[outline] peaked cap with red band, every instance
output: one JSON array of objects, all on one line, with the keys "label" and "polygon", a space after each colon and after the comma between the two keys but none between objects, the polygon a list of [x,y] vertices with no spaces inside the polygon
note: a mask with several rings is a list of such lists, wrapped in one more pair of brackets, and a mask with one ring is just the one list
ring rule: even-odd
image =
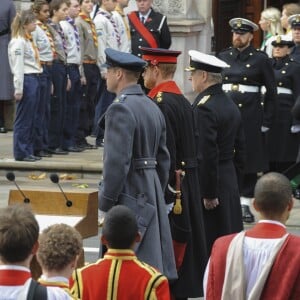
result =
[{"label": "peaked cap with red band", "polygon": [[177,57],[183,52],[172,50],[159,48],[155,48],[141,47],[142,53],[143,53],[142,58],[146,61],[152,65],[156,65],[160,63],[172,64],[176,64],[177,62]]}]

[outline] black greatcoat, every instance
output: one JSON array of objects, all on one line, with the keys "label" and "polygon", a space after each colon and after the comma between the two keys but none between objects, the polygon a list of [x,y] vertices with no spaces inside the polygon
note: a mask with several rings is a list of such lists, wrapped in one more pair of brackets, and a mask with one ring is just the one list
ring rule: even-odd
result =
[{"label": "black greatcoat", "polygon": [[193,108],[196,130],[197,149],[199,157],[203,156],[200,166],[200,182],[201,194],[203,198],[219,198],[219,205],[213,210],[204,210],[204,216],[207,239],[207,243],[210,251],[213,243],[220,236],[241,231],[243,227],[238,182],[236,169],[239,173],[243,170],[245,155],[245,143],[240,112],[234,103],[222,90],[221,84],[216,84],[208,88],[197,96],[193,104]]},{"label": "black greatcoat", "polygon": [[277,87],[291,90],[293,94],[283,93],[279,92],[277,96],[277,105],[274,123],[268,136],[268,141],[269,157],[271,162],[295,162],[297,157],[299,142],[299,133],[291,133],[291,126],[295,125],[299,125],[300,122],[295,120],[292,116],[291,111],[295,103],[296,99],[300,94],[300,63],[294,61],[288,56],[280,59],[271,59],[271,60],[275,75]]},{"label": "black greatcoat", "polygon": [[299,63],[300,63],[300,45],[297,45],[293,47],[291,51],[290,56],[291,58]]},{"label": "black greatcoat", "polygon": [[[162,48],[167,49],[171,46],[171,36],[167,22],[167,18],[165,18],[161,13],[157,12],[152,9],[147,19],[144,24],[144,25],[150,32],[157,42],[158,48]],[[130,30],[131,32],[131,36],[132,54],[141,57],[142,53],[139,47],[151,47],[129,19]],[[136,14],[139,18],[139,14],[136,10]],[[163,24],[159,30],[161,22]]]},{"label": "black greatcoat", "polygon": [[[185,253],[182,265],[178,268],[178,279],[171,286],[172,295],[181,298],[194,298],[203,296],[202,282],[204,273],[208,258],[203,218],[203,210],[201,200],[198,174],[195,141],[193,127],[193,117],[192,106],[188,101],[181,93],[175,82],[170,81],[157,86],[155,94],[150,94],[158,105],[165,117],[167,129],[167,147],[169,151],[171,159],[171,163],[169,183],[175,191],[175,170],[182,169],[185,173],[183,178],[181,187],[182,195],[182,214],[176,215],[172,209],[169,215],[172,237],[176,244],[186,245]],[[166,192],[166,201],[170,203],[174,200],[174,196]],[[175,257],[176,255],[176,246],[175,248]]]},{"label": "black greatcoat", "polygon": [[228,94],[238,106],[241,113],[245,135],[246,143],[246,160],[245,173],[255,173],[267,170],[268,166],[267,150],[265,136],[261,131],[261,125],[270,128],[272,123],[272,119],[275,111],[276,87],[274,73],[268,57],[264,52],[257,50],[251,46],[249,46],[241,52],[234,48],[230,48],[223,51],[219,54],[219,58],[223,60],[230,65],[230,68],[224,68],[222,73],[223,79],[223,84],[238,84],[261,87],[265,85],[266,91],[263,101],[261,92],[249,92],[229,91]]}]

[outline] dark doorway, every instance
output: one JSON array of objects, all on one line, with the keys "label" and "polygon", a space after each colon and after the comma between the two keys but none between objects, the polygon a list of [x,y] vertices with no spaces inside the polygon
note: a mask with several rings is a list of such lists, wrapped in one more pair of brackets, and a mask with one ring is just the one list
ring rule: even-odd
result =
[{"label": "dark doorway", "polygon": [[[231,18],[238,17],[243,17],[253,21],[253,22],[258,23],[260,16],[261,11],[266,7],[271,6],[277,7],[281,10],[283,4],[292,2],[296,3],[299,1],[291,0],[213,0],[213,11],[214,31],[215,35],[214,36],[213,51],[217,53],[231,45],[231,38],[232,34],[228,22]],[[259,49],[261,43],[262,37],[262,33],[259,29],[254,35],[253,45]]]}]

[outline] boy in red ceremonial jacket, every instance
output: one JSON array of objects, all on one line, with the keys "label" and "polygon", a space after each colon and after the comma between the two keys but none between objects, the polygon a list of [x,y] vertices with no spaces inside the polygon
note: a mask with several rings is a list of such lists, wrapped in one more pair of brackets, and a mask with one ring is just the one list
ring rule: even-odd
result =
[{"label": "boy in red ceremonial jacket", "polygon": [[71,281],[71,291],[74,296],[83,300],[106,299],[126,300],[133,299],[148,299],[169,300],[170,298],[168,282],[165,276],[164,276],[152,267],[138,260],[133,250],[135,243],[139,241],[140,237],[135,216],[132,211],[125,206],[121,205],[117,205],[110,209],[106,214],[103,226],[101,240],[108,248],[108,250],[103,259],[98,260],[97,262],[76,270],[73,274]]}]

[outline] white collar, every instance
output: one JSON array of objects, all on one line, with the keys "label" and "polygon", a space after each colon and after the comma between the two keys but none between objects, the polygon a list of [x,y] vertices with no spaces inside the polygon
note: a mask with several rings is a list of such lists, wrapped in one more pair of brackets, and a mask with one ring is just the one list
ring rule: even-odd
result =
[{"label": "white collar", "polygon": [[258,223],[269,223],[278,225],[284,227],[282,228],[286,228],[286,226],[280,222],[279,221],[271,220],[259,220]]}]

